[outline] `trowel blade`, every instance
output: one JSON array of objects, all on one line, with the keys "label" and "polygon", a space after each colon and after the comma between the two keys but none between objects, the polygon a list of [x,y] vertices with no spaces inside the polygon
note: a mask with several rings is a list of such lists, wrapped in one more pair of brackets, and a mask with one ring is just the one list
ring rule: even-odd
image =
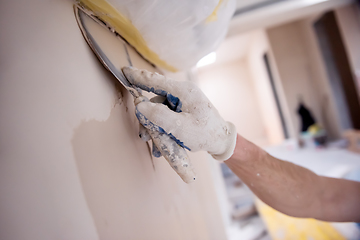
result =
[{"label": "trowel blade", "polygon": [[141,96],[137,89],[133,87],[123,74],[121,68],[125,66],[131,66],[131,61],[127,49],[126,43],[110,31],[107,27],[102,26],[87,13],[82,9],[79,6],[75,6],[75,12],[76,18],[81,31],[86,41],[104,67],[109,70],[122,85],[135,97]]}]

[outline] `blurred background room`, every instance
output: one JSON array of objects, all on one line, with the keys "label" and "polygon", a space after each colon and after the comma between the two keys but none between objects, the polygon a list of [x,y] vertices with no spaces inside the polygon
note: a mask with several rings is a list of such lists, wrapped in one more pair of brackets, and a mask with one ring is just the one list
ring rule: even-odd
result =
[{"label": "blurred background room", "polygon": [[[194,77],[201,88],[218,109],[221,115],[233,122],[244,137],[264,148],[274,156],[308,168],[320,175],[358,180],[355,176],[360,176],[360,107],[359,103],[360,95],[360,18],[359,3],[352,1],[249,1],[237,0],[237,9],[231,23],[227,37],[218,49],[204,58],[193,71]],[[224,177],[228,200],[223,200],[228,216],[227,225],[230,239],[359,239],[359,231],[354,223],[330,224],[312,220],[293,219],[277,212],[254,198],[251,191],[222,163],[221,168]]]}]

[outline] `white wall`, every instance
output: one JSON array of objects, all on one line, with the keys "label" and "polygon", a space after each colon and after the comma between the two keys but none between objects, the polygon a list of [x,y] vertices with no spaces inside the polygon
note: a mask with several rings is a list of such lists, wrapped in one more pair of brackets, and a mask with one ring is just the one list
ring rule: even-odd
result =
[{"label": "white wall", "polygon": [[152,159],[146,144],[138,138],[138,122],[135,116],[132,96],[101,66],[83,39],[75,20],[71,1],[2,1],[0,8],[0,54],[1,58],[0,75],[0,239],[14,240],[63,239],[71,240],[94,239],[226,239],[212,179],[210,166],[205,153],[191,154],[198,176],[197,181],[191,185],[184,184],[164,159]]},{"label": "white wall", "polygon": [[[259,102],[259,107],[262,117],[263,125],[265,129],[269,144],[275,145],[281,143],[284,139],[284,135],[281,124],[280,116],[276,104],[270,81],[264,60],[263,58],[265,53],[268,53],[270,59],[270,51],[266,34],[264,30],[258,30],[252,33],[252,38],[251,45],[247,57],[248,65],[254,84],[257,98]],[[273,76],[275,79],[275,73],[273,70]]]},{"label": "white wall", "polygon": [[[324,93],[323,86],[318,84],[319,80],[314,66],[316,62],[323,61],[319,58],[314,58],[310,55],[312,51],[319,51],[318,47],[313,44],[310,47],[308,34],[304,30],[304,26],[301,21],[297,21],[279,26],[274,28],[268,29],[267,33],[278,71],[282,87],[286,96],[286,100],[293,124],[293,129],[289,130],[292,137],[297,137],[299,134],[301,122],[297,112],[299,102],[298,98],[301,96],[305,104],[311,111],[318,122],[323,125],[327,122],[332,121],[336,121],[333,116],[329,117],[324,121],[325,114],[323,112],[324,108],[328,107],[328,99],[330,97],[328,92]],[[329,125],[325,124],[332,134],[337,134],[337,124]],[[313,26],[307,25],[307,29]]]},{"label": "white wall", "polygon": [[264,145],[268,144],[268,141],[260,110],[259,109],[259,104],[255,89],[254,83],[248,68],[247,62],[243,59],[225,63],[224,64],[214,65],[210,65],[199,69],[198,72],[199,86],[218,110],[222,117],[226,120],[234,123],[237,129],[237,132],[246,138],[260,145]]}]

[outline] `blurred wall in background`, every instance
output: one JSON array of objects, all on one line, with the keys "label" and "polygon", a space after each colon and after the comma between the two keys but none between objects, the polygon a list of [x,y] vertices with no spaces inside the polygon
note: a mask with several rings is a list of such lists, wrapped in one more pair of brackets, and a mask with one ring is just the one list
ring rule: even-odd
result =
[{"label": "blurred wall in background", "polygon": [[261,113],[254,83],[246,61],[242,59],[215,66],[210,65],[200,69],[198,74],[200,87],[218,110],[223,118],[235,124],[238,132],[248,139],[260,145],[268,144],[268,141],[263,123]]},{"label": "blurred wall in background", "polygon": [[318,90],[317,79],[313,76],[311,62],[308,52],[310,50],[307,45],[307,37],[304,32],[301,22],[298,21],[272,28],[267,31],[271,48],[279,74],[280,85],[283,90],[285,95],[285,99],[291,119],[287,119],[294,123],[290,127],[289,132],[291,137],[298,137],[301,127],[300,120],[297,111],[301,99],[303,100],[306,106],[310,108],[316,119],[318,121],[322,124],[323,120],[322,121],[321,109],[322,97]]}]

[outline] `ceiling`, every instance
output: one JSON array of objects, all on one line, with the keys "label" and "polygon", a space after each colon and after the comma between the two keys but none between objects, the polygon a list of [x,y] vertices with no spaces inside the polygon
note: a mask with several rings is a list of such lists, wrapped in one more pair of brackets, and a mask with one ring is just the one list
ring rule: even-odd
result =
[{"label": "ceiling", "polygon": [[245,32],[256,29],[266,28],[282,24],[286,22],[294,21],[305,17],[318,14],[344,5],[353,3],[356,0],[237,0],[237,8],[234,16],[230,24],[228,34],[227,36],[230,37]]},{"label": "ceiling", "polygon": [[237,0],[236,3],[236,9],[235,16],[243,13],[247,12],[264,7],[265,7],[274,3],[280,2],[286,0]]},{"label": "ceiling", "polygon": [[237,8],[236,13],[230,25],[229,34],[216,51],[216,61],[212,66],[221,64],[245,58],[254,39],[254,33],[257,30],[265,29],[273,24],[275,19],[277,24],[283,23],[295,19],[292,17],[300,18],[312,13],[320,12],[330,8],[336,7],[343,4],[347,4],[351,2],[351,0],[237,0]]}]

